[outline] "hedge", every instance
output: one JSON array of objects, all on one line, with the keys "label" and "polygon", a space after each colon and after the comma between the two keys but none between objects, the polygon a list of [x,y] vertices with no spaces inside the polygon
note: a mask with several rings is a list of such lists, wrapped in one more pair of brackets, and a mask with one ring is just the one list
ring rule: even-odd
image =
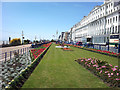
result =
[{"label": "hedge", "polygon": [[[39,63],[41,61],[42,57],[43,57],[51,45],[49,45],[49,47],[47,47],[35,60],[30,64],[32,65],[28,65],[28,67],[21,71],[19,75],[10,82],[8,84],[5,88],[7,89],[11,88],[14,89],[21,88],[25,82],[29,77]],[[31,57],[32,57],[32,56],[31,55]]]}]

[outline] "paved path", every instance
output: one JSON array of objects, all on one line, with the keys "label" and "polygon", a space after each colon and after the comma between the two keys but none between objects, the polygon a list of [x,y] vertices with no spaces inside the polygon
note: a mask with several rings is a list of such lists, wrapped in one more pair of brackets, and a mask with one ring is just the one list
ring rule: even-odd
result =
[{"label": "paved path", "polygon": [[[29,44],[25,45],[15,46],[3,48],[0,48],[0,62],[7,60],[9,60],[10,59],[10,51],[18,50],[18,48],[20,53],[20,49],[26,48],[31,46],[31,44]],[[5,52],[7,52],[7,58],[5,60]],[[11,57],[13,57],[14,56],[12,51],[12,56]],[[23,53],[23,52],[22,51],[22,53]]]},{"label": "paved path", "polygon": [[31,45],[32,44],[28,44],[26,45],[14,46],[10,47],[0,48],[0,54],[3,53],[16,50],[23,48],[30,47]]}]

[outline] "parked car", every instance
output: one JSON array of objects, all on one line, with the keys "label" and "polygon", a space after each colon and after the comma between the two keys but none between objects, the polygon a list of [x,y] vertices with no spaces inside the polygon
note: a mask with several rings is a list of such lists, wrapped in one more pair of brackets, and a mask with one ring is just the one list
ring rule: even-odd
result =
[{"label": "parked car", "polygon": [[75,44],[77,45],[82,45],[82,41],[81,43],[80,41]]}]

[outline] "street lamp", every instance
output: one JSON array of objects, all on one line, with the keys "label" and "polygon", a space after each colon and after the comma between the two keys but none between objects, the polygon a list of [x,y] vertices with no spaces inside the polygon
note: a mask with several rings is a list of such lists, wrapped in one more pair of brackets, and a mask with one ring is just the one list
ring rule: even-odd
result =
[{"label": "street lamp", "polygon": [[110,35],[110,31],[108,31],[108,35],[107,39],[108,43],[107,41],[108,47],[108,52],[109,50],[109,41]]},{"label": "street lamp", "polygon": [[23,38],[24,35],[22,30],[22,44],[23,46],[23,42],[24,36]]},{"label": "street lamp", "polygon": [[120,31],[119,33],[119,40],[118,49],[118,53],[120,53]]}]

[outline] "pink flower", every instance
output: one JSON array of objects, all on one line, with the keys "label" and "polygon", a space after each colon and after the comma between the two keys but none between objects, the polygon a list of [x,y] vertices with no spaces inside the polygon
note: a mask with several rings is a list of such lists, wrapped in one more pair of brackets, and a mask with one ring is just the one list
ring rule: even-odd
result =
[{"label": "pink flower", "polygon": [[113,73],[110,74],[113,75]]},{"label": "pink flower", "polygon": [[110,68],[114,71],[118,70],[115,68],[114,68]]},{"label": "pink flower", "polygon": [[91,67],[89,66],[91,65],[87,64],[88,67]]},{"label": "pink flower", "polygon": [[109,65],[112,67],[112,65],[110,63]]},{"label": "pink flower", "polygon": [[94,68],[96,65],[93,65]]},{"label": "pink flower", "polygon": [[102,66],[102,68],[106,68],[106,66]]},{"label": "pink flower", "polygon": [[107,77],[112,77],[110,75]]},{"label": "pink flower", "polygon": [[85,61],[88,61],[86,58]]},{"label": "pink flower", "polygon": [[107,74],[110,76],[110,73]]},{"label": "pink flower", "polygon": [[84,63],[87,64],[87,62]]},{"label": "pink flower", "polygon": [[91,60],[91,63],[93,63],[93,60]]},{"label": "pink flower", "polygon": [[96,69],[99,70],[99,68]]},{"label": "pink flower", "polygon": [[82,63],[84,60],[81,60]]},{"label": "pink flower", "polygon": [[98,68],[101,69],[101,67]]},{"label": "pink flower", "polygon": [[96,64],[96,59],[95,62]]},{"label": "pink flower", "polygon": [[102,70],[99,72],[102,73]]},{"label": "pink flower", "polygon": [[105,71],[105,73],[108,73],[110,71]]},{"label": "pink flower", "polygon": [[119,66],[114,66],[114,68],[117,68]]},{"label": "pink flower", "polygon": [[90,60],[91,60],[91,58],[87,59]]},{"label": "pink flower", "polygon": [[97,67],[99,66],[95,64],[94,66],[93,64],[93,67]]},{"label": "pink flower", "polygon": [[117,77],[119,74],[120,73],[117,73]]},{"label": "pink flower", "polygon": [[99,70],[102,68],[100,67],[98,68],[96,69]]},{"label": "pink flower", "polygon": [[117,81],[120,80],[120,79],[116,78]]}]

